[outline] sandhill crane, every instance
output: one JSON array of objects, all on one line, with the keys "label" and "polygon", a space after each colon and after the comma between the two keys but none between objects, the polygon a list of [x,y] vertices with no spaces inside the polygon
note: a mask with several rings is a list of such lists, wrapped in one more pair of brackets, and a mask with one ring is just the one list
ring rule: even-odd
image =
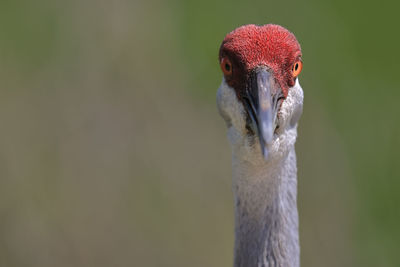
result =
[{"label": "sandhill crane", "polygon": [[268,24],[263,26],[245,25],[227,34],[221,45],[219,53],[220,66],[223,73],[223,79],[217,94],[218,110],[228,126],[228,136],[232,149],[233,187],[235,206],[235,228],[234,267],[278,266],[291,267],[299,266],[299,250],[297,198],[297,173],[295,149],[295,143],[297,135],[297,123],[302,113],[303,93],[299,83],[298,76],[302,69],[301,48],[294,35],[279,25]]}]

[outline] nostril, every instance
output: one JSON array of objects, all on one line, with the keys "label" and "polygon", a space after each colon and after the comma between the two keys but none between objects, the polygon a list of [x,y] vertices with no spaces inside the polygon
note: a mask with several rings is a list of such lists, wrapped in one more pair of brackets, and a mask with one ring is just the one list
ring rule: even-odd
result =
[{"label": "nostril", "polygon": [[274,134],[277,134],[279,129],[279,125],[278,125],[275,127]]}]

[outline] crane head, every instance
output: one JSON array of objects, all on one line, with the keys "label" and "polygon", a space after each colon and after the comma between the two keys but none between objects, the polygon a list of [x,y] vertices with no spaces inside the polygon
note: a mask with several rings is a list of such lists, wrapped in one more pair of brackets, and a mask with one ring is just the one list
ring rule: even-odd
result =
[{"label": "crane head", "polygon": [[246,135],[258,135],[261,151],[265,159],[268,159],[269,148],[278,134],[280,126],[279,119],[282,105],[288,97],[290,91],[295,85],[302,68],[302,57],[300,45],[293,34],[279,25],[268,24],[263,26],[251,25],[242,26],[227,34],[220,47],[219,56],[220,66],[224,76],[223,85],[233,91],[237,101],[245,111],[238,114],[232,114],[229,109],[219,103],[220,112],[225,119],[231,122],[234,116],[243,116]]}]

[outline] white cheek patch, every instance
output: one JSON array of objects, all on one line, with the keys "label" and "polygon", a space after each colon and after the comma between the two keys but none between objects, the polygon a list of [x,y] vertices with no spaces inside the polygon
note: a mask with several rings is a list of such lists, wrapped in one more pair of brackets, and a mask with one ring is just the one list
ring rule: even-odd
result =
[{"label": "white cheek patch", "polygon": [[289,92],[287,98],[283,101],[280,112],[280,121],[282,129],[281,130],[283,131],[289,127],[292,128],[296,125],[302,113],[303,107],[303,97],[304,99],[303,91],[299,83],[298,77],[294,86],[289,88]]},{"label": "white cheek patch", "polygon": [[247,114],[241,102],[237,98],[236,94],[233,88],[226,84],[224,78],[217,92],[217,104],[219,112],[226,122],[228,127],[228,131],[227,136],[230,143],[235,154],[252,161],[255,158],[259,159],[262,155],[257,138],[251,137],[247,134],[246,125],[246,118]]},{"label": "white cheek patch", "polygon": [[229,127],[233,127],[241,133],[245,133],[246,129],[246,122],[245,115],[246,113],[241,102],[237,98],[236,94],[233,88],[232,88],[225,82],[224,78],[217,92],[217,104],[220,115],[223,117]]}]

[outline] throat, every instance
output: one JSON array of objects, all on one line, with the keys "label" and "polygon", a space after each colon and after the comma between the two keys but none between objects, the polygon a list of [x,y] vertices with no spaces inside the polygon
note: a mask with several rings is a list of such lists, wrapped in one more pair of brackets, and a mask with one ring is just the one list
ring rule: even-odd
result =
[{"label": "throat", "polygon": [[296,197],[297,192],[296,161],[294,147],[286,156],[276,161],[269,162],[259,165],[254,165],[246,161],[238,160],[233,157],[233,188],[235,199],[235,267],[250,266],[299,266],[298,221],[298,217]]}]

